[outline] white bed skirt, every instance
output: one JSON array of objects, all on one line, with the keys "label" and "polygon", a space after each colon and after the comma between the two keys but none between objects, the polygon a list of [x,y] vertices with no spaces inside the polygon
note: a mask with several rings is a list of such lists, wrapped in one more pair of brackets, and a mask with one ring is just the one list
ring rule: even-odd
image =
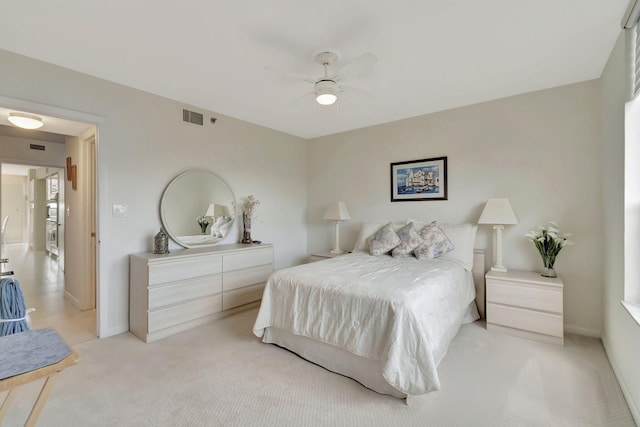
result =
[{"label": "white bed skirt", "polygon": [[267,327],[263,337],[263,342],[274,344],[292,351],[305,359],[331,371],[351,378],[368,388],[382,394],[386,394],[401,398],[407,397],[407,395],[388,384],[381,374],[382,368],[381,363],[351,353],[333,345],[302,336],[295,335],[289,332],[273,327]]},{"label": "white bed skirt", "polygon": [[[345,376],[355,380],[364,386],[378,393],[392,396],[403,399],[409,396],[405,393],[396,389],[385,380],[382,374],[383,368],[381,363],[349,352],[336,346],[306,337],[297,335],[275,327],[266,327],[262,339],[264,343],[276,344],[297,354],[303,358],[328,370]],[[461,323],[471,323],[479,318],[475,302],[471,302],[467,311],[463,313],[461,321],[452,325],[442,338],[440,348],[447,349],[450,343],[457,334]],[[445,355],[446,351],[440,354],[436,361],[438,365]]]}]

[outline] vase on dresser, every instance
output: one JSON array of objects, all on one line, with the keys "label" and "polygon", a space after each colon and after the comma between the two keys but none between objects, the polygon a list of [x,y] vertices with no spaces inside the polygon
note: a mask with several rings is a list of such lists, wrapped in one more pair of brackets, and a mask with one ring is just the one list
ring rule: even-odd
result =
[{"label": "vase on dresser", "polygon": [[243,236],[241,242],[241,243],[246,244],[252,243],[251,232],[251,216],[250,216],[245,212],[243,212]]},{"label": "vase on dresser", "polygon": [[544,266],[543,270],[541,274],[542,276],[547,277],[553,278],[557,277],[557,274],[554,268],[555,261],[555,257],[547,257],[543,256],[543,262]]}]

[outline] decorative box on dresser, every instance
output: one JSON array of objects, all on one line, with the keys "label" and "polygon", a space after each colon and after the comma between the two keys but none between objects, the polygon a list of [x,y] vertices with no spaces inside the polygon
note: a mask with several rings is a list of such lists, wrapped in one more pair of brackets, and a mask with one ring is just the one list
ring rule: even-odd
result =
[{"label": "decorative box on dresser", "polygon": [[232,244],[201,248],[194,248],[174,251],[168,254],[143,253],[130,255],[130,331],[145,342],[150,342],[235,313],[257,306],[262,297],[265,282],[273,271],[273,246],[269,244],[250,245],[244,244]]},{"label": "decorative box on dresser", "polygon": [[506,272],[489,271],[486,275],[486,315],[487,329],[493,329],[513,335],[559,345],[563,345],[563,282],[561,278],[546,278],[535,272],[519,270],[510,270]]}]

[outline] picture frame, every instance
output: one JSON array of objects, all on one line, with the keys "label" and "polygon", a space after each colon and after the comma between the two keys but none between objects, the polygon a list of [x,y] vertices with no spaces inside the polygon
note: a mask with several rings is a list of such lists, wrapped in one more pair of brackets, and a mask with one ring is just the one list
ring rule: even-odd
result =
[{"label": "picture frame", "polygon": [[71,180],[72,188],[73,190],[77,190],[77,167],[76,165],[72,165],[71,168]]},{"label": "picture frame", "polygon": [[71,179],[71,174],[72,158],[70,157],[66,157],[66,179],[70,181]]},{"label": "picture frame", "polygon": [[447,186],[448,182],[447,167],[447,156],[391,163],[390,166],[391,202],[406,201],[423,201],[448,200],[448,195]]}]

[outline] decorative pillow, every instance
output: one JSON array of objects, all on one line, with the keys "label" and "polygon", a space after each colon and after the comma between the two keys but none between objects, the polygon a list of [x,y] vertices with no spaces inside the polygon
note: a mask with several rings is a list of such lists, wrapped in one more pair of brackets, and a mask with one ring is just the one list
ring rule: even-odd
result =
[{"label": "decorative pillow", "polygon": [[[469,271],[472,269],[473,263],[475,239],[477,229],[477,225],[469,223],[461,224],[451,224],[445,223],[438,225],[449,239],[454,246],[453,250],[443,255],[443,258],[455,260],[461,263]],[[414,227],[418,230],[427,223],[412,219],[407,220],[414,223]]]},{"label": "decorative pillow", "polygon": [[453,250],[454,246],[453,245],[443,230],[438,225],[436,221],[433,221],[432,223],[422,228],[419,235],[423,241],[419,246],[415,248],[414,252],[417,259],[433,259]]},{"label": "decorative pillow", "polygon": [[397,234],[400,239],[399,245],[395,247],[392,251],[392,257],[397,258],[408,257],[412,255],[413,250],[421,244],[423,240],[414,228],[414,224],[410,222],[397,232]]},{"label": "decorative pillow", "polygon": [[387,253],[397,246],[400,242],[398,235],[394,229],[393,224],[389,222],[374,234],[369,243],[370,254],[376,256],[382,255]]},{"label": "decorative pillow", "polygon": [[[368,223],[364,222],[366,223],[362,223],[360,231],[354,247],[353,252],[369,252],[369,244],[371,239],[376,232],[386,225],[383,223]],[[393,227],[396,232],[400,230],[406,223],[394,223]]]}]

